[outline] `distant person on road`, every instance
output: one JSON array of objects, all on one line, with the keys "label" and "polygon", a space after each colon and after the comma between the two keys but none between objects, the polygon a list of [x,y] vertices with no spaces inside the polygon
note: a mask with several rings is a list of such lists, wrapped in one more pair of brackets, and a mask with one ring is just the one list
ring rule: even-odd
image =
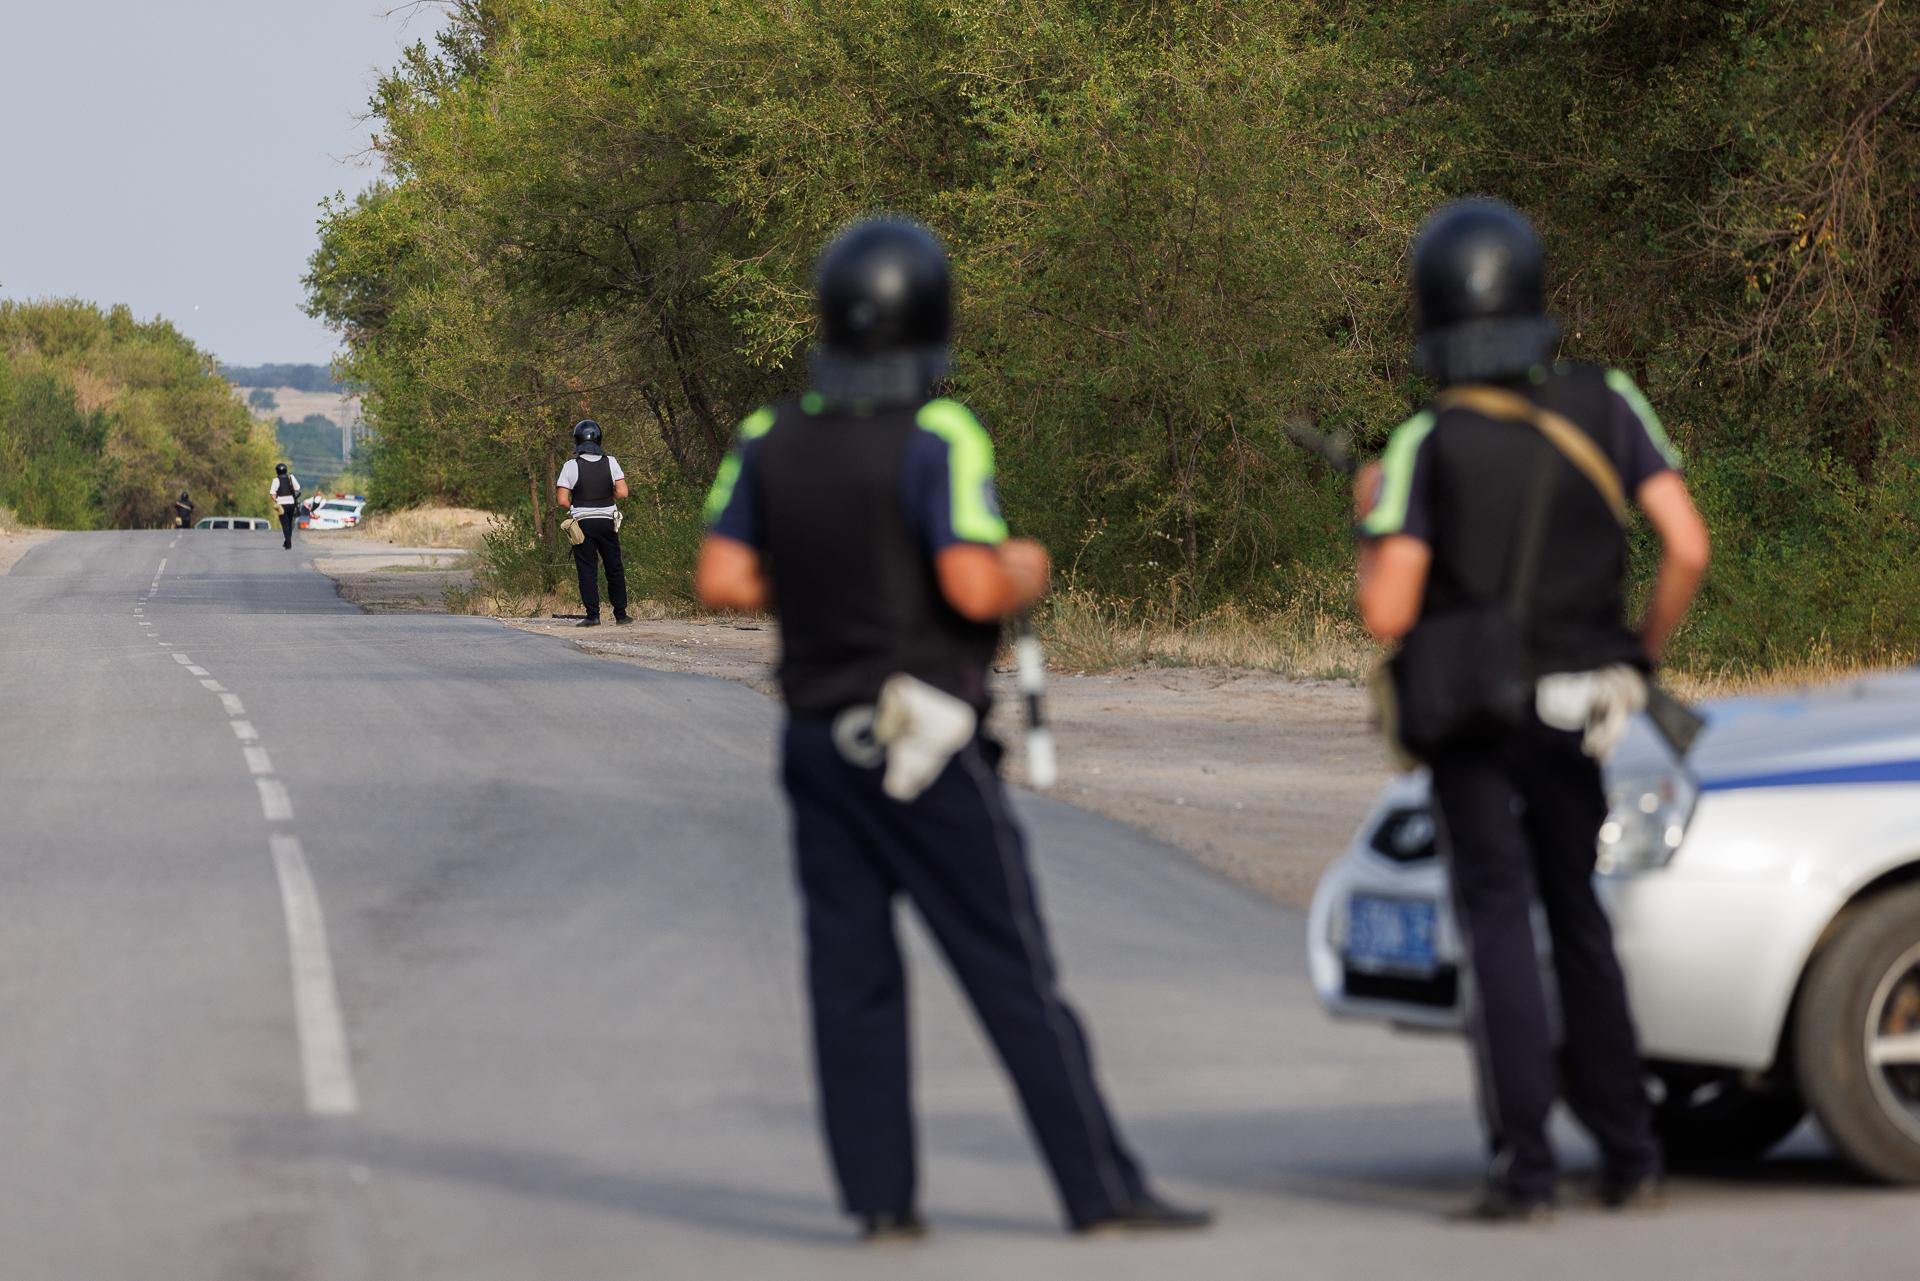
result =
[{"label": "distant person on road", "polygon": [[615,500],[628,498],[630,490],[621,466],[602,446],[602,429],[596,421],[583,418],[572,430],[577,455],[564,464],[555,485],[559,507],[570,510],[570,532],[585,618],[575,626],[590,627],[600,624],[599,566],[604,562],[608,595],[616,624],[629,624],[627,588],[619,533],[621,518]]},{"label": "distant person on road", "polygon": [[176,521],[176,529],[187,529],[192,527],[195,507],[191,500],[187,491],[182,491],[174,506],[174,510]]},{"label": "distant person on road", "polygon": [[[1551,1213],[1557,1172],[1546,1123],[1559,1091],[1597,1142],[1603,1162],[1599,1196],[1612,1209],[1657,1203],[1661,1170],[1634,1027],[1608,921],[1593,890],[1597,837],[1608,808],[1598,760],[1647,694],[1647,679],[1698,590],[1710,545],[1659,419],[1629,376],[1615,369],[1552,361],[1560,330],[1545,314],[1544,257],[1535,231],[1518,212],[1500,202],[1472,199],[1440,208],[1417,237],[1411,262],[1419,319],[1417,362],[1441,395],[1393,433],[1381,463],[1362,472],[1355,489],[1362,534],[1357,605],[1376,637],[1401,641],[1396,676],[1400,738],[1428,762],[1477,997],[1470,1018],[1493,1157],[1485,1186],[1460,1217],[1483,1221],[1532,1221]],[[1665,551],[1647,612],[1637,632],[1626,625],[1627,502],[1646,514]],[[1535,944],[1531,909],[1537,897],[1547,916],[1565,1032],[1559,1058]]]},{"label": "distant person on road", "polygon": [[1157,1199],[1105,1106],[1081,1024],[1061,996],[1020,830],[997,775],[1001,749],[981,731],[1001,622],[1046,592],[1049,558],[1036,542],[1009,538],[995,501],[992,442],[966,407],[931,393],[946,372],[951,316],[949,267],[939,243],[918,223],[880,218],[851,227],[824,251],[815,285],[821,336],[809,394],[749,416],[713,485],[695,587],[712,609],[778,610],[782,652],[778,676],[787,710],[783,769],[803,901],[817,1077],[824,1128],[844,1207],[870,1241],[921,1235],[910,1091],[907,984],[893,917],[896,898],[911,901],[940,945],[1012,1078],[1073,1230],[1199,1228],[1210,1217]]},{"label": "distant person on road", "polygon": [[291,472],[285,462],[276,464],[276,476],[270,487],[270,495],[277,509],[283,536],[283,547],[290,549],[301,489],[298,479]]}]

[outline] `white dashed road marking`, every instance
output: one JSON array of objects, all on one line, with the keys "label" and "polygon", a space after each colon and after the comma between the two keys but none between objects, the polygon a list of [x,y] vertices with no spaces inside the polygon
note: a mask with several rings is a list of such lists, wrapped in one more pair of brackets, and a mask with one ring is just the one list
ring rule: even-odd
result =
[{"label": "white dashed road marking", "polygon": [[359,1106],[320,902],[297,836],[276,834],[271,837],[271,848],[279,878],[288,931],[300,1056],[308,1110],[316,1116],[343,1116],[355,1113]]},{"label": "white dashed road marking", "polygon": [[268,822],[289,821],[294,817],[289,795],[283,783],[274,778],[255,778],[263,812]]},{"label": "white dashed road marking", "polygon": [[[278,877],[287,928],[300,1062],[308,1111],[315,1116],[347,1116],[358,1111],[359,1103],[317,888],[297,836],[278,831],[270,836],[270,846]],[[269,824],[293,821],[292,801],[285,784],[274,775],[274,766],[255,726],[245,717],[244,703],[183,652],[171,654],[206,689],[218,695],[227,715],[257,789],[262,812]],[[156,588],[167,561],[163,558],[153,580]],[[140,627],[153,625],[141,617]]]}]

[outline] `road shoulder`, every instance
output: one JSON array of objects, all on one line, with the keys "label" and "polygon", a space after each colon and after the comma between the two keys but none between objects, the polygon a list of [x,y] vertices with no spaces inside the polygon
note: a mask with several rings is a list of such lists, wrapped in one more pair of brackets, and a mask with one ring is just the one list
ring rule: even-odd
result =
[{"label": "road shoulder", "polygon": [[39,530],[0,531],[0,577],[8,574],[24,555],[33,547],[54,537],[54,532]]}]

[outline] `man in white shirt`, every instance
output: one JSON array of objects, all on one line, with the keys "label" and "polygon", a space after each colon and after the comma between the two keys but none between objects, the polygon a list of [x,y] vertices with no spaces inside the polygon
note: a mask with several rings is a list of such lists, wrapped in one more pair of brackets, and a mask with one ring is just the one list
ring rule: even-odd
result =
[{"label": "man in white shirt", "polygon": [[301,488],[296,476],[290,473],[288,465],[284,462],[276,465],[276,477],[270,484],[269,494],[276,507],[283,534],[283,547],[290,549],[291,541]]},{"label": "man in white shirt", "polygon": [[630,623],[624,568],[616,521],[615,500],[629,497],[629,487],[619,463],[602,449],[602,430],[597,422],[585,418],[573,428],[576,456],[565,463],[556,482],[558,504],[571,512],[582,539],[573,545],[581,598],[586,616],[577,626],[590,627],[600,624],[599,564],[604,561],[608,595],[617,625]]}]

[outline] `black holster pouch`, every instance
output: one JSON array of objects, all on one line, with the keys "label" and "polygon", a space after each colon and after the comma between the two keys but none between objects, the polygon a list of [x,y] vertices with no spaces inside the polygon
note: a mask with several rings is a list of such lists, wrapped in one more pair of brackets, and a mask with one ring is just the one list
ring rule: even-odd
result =
[{"label": "black holster pouch", "polygon": [[1506,603],[1457,610],[1422,620],[1405,638],[1386,668],[1393,702],[1391,736],[1407,755],[1424,761],[1448,743],[1491,735],[1523,725],[1534,710],[1534,681],[1531,658],[1522,630]]}]

